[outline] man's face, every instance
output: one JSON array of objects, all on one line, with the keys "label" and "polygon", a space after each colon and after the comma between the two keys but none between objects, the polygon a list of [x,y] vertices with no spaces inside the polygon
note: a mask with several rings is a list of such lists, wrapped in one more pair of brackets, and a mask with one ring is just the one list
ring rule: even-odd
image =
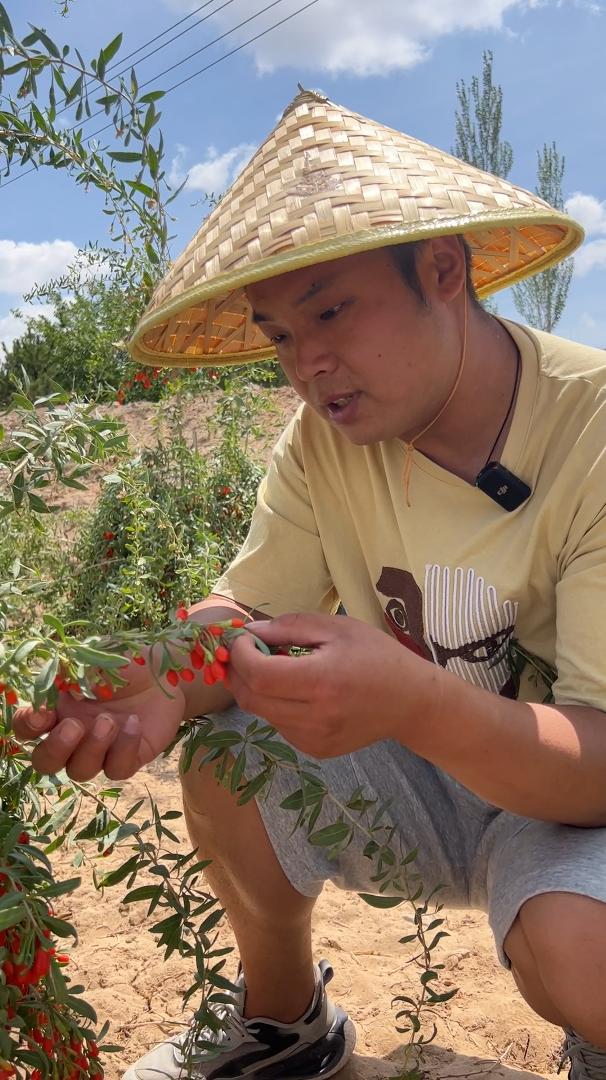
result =
[{"label": "man's face", "polygon": [[[303,400],[354,444],[363,445],[395,437],[410,436],[434,416],[452,381],[451,353],[460,347],[452,339],[452,320],[444,320],[444,306],[436,295],[429,297],[429,306],[423,304],[402,277],[388,251],[379,249],[301,269],[248,287],[247,293],[257,324],[276,347],[278,359],[290,383]],[[425,274],[431,290],[432,274]]]}]

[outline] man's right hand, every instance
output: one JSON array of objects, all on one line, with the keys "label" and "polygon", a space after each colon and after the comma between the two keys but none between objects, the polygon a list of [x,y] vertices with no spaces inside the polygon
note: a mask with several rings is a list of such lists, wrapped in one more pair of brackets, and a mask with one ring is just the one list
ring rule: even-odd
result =
[{"label": "man's right hand", "polygon": [[110,703],[87,699],[77,700],[68,693],[60,693],[56,710],[36,711],[30,706],[15,709],[13,724],[16,737],[28,741],[45,735],[32,752],[32,765],[42,774],[53,774],[64,768],[73,780],[87,781],[103,770],[109,779],[123,780],[154,759],[170,744],[186,714],[186,700],[180,685],[173,688],[162,679],[162,686],[158,685],[148,667],[131,664],[121,672],[128,684],[117,690]]}]

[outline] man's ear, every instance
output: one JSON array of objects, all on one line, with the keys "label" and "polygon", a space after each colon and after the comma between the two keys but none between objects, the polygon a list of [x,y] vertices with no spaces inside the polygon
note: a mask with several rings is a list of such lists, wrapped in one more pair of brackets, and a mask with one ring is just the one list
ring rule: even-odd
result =
[{"label": "man's ear", "polygon": [[454,299],[465,289],[467,272],[464,248],[458,235],[448,235],[428,239],[420,247],[417,257],[417,273],[428,300],[436,299],[448,302]]}]

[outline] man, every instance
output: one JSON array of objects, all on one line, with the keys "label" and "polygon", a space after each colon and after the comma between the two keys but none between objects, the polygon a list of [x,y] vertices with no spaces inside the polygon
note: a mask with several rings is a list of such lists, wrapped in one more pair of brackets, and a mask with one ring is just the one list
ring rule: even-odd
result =
[{"label": "man", "polygon": [[[564,1031],[573,1080],[606,1077],[606,680],[603,669],[606,516],[604,512],[606,371],[602,353],[494,318],[477,301],[473,283],[487,290],[550,264],[570,251],[581,237],[573,223],[522,191],[310,94],[302,93],[159,288],[132,347],[135,355],[157,363],[195,363],[276,355],[304,404],[278,442],[243,551],[192,616],[210,622],[242,610],[253,615],[250,628],[269,645],[309,647],[306,656],[262,655],[246,633],[235,640],[230,665],[230,689],[182,684],[167,701],[140,666],[105,714],[92,703],[61,703],[59,718],[20,716],[20,735],[49,732],[33,753],[41,770],[66,764],[74,778],[127,777],[167,746],[182,718],[211,712],[219,725],[244,732],[253,714],[266,718],[301,755],[319,759],[323,781],[338,798],[363,785],[366,795],[391,796],[390,819],[405,850],[418,847],[418,868],[426,889],[447,885],[446,903],[487,909],[499,956],[532,1009]],[[236,1076],[299,1078],[333,1076],[352,1056],[354,1024],[325,994],[330,969],[312,963],[310,923],[314,901],[327,878],[347,889],[371,892],[373,867],[357,839],[334,861],[309,843],[280,804],[291,787],[279,777],[266,800],[239,807],[208,770],[191,770],[183,778],[185,812],[192,840],[212,862],[207,876],[230,917],[242,963],[241,987],[216,1055],[199,1072],[210,1080]],[[159,1046],[127,1071],[128,1080],[175,1079],[181,1068],[178,1037]],[[518,690],[510,656],[516,642],[557,672],[550,704],[527,668]]]}]

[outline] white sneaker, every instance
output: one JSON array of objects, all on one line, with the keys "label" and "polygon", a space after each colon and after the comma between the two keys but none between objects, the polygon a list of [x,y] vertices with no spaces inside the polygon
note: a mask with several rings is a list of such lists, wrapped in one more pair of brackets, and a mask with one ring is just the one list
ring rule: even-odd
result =
[{"label": "white sneaker", "polygon": [[[188,1076],[198,1080],[236,1080],[242,1076],[259,1080],[324,1080],[340,1071],[352,1056],[356,1041],[355,1028],[347,1014],[330,1002],[324,988],[333,976],[333,970],[325,960],[316,967],[316,987],[311,1003],[302,1017],[293,1024],[283,1024],[266,1017],[243,1018],[245,991],[243,975],[236,982],[242,986],[241,992],[233,997],[233,1004],[221,1006],[215,1011],[225,1021],[225,1028],[217,1035],[208,1028],[202,1032],[202,1039],[215,1042],[217,1049],[210,1052],[191,1046],[191,1034],[187,1031],[160,1044],[131,1066],[124,1075],[123,1080],[184,1080]],[[189,1070],[183,1057],[187,1052],[190,1059]]]}]

